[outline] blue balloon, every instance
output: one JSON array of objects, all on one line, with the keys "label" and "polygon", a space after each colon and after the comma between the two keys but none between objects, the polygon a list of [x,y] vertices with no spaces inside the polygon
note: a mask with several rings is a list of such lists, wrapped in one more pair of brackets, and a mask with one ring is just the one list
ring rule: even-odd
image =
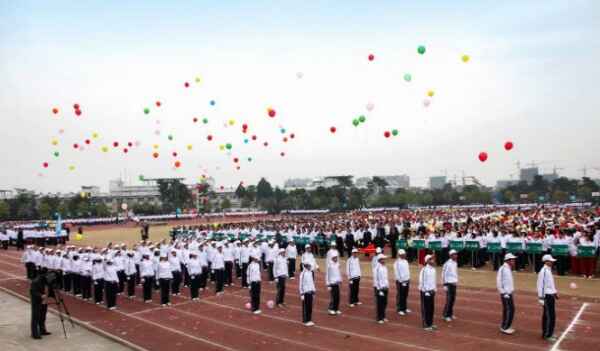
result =
[{"label": "blue balloon", "polygon": [[281,128],[281,133],[284,134],[285,134],[286,131],[285,128]]},{"label": "blue balloon", "polygon": [[246,144],[250,141],[248,139],[244,139],[244,143]]},{"label": "blue balloon", "polygon": [[216,103],[215,100],[210,100],[210,104],[211,106],[215,106]]}]

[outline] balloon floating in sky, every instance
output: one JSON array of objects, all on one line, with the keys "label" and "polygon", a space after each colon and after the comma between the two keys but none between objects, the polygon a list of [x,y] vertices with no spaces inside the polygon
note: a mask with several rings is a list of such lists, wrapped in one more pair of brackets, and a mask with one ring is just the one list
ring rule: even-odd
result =
[{"label": "balloon floating in sky", "polygon": [[208,122],[208,119],[207,118],[203,118],[202,122],[205,124],[209,123]]},{"label": "balloon floating in sky", "polygon": [[184,85],[185,88],[189,88],[190,85],[189,82],[185,82]]},{"label": "balloon floating in sky", "polygon": [[268,116],[272,118],[274,118],[276,115],[276,111],[274,109],[270,108],[268,108],[267,113],[268,111]]},{"label": "balloon floating in sky", "polygon": [[239,160],[236,156],[234,159],[233,157],[233,162],[236,163],[238,163]]},{"label": "balloon floating in sky", "polygon": [[58,144],[58,140],[57,139],[53,139],[51,142],[52,145],[56,146]]},{"label": "balloon floating in sky", "polygon": [[198,76],[196,77],[195,78],[195,82],[197,83],[201,83],[201,78],[202,77]]},{"label": "balloon floating in sky", "polygon": [[364,115],[360,115],[358,119],[360,123],[364,123],[366,121],[366,117]]},{"label": "balloon floating in sky", "polygon": [[331,128],[330,126],[330,131],[332,134],[335,133],[337,129],[335,128],[337,127],[332,126]]},{"label": "balloon floating in sky", "polygon": [[219,145],[219,150],[223,151],[225,149],[225,145],[221,145],[223,144]]},{"label": "balloon floating in sky", "polygon": [[391,135],[392,134],[388,131],[386,131],[385,130],[384,135],[385,138],[389,138]]},{"label": "balloon floating in sky", "polygon": [[506,151],[508,151],[512,150],[514,146],[513,142],[509,141],[507,141],[506,143],[505,141],[504,147]]},{"label": "balloon floating in sky", "polygon": [[74,171],[75,170],[75,166],[71,165],[68,167],[69,171]]},{"label": "balloon floating in sky", "polygon": [[109,148],[106,146],[102,146],[101,149],[101,151],[105,153],[108,152]]},{"label": "balloon floating in sky", "polygon": [[168,135],[168,140],[172,141],[173,140],[173,136],[172,135]]},{"label": "balloon floating in sky", "polygon": [[294,139],[295,138],[295,134],[293,133],[291,133],[290,136],[291,139]]},{"label": "balloon floating in sky", "polygon": [[209,104],[212,106],[215,106],[216,104],[215,100],[210,100]]},{"label": "balloon floating in sky", "polygon": [[148,108],[144,108],[143,112],[145,113],[143,114],[149,114],[150,113],[150,109]]},{"label": "balloon floating in sky", "polygon": [[231,143],[227,143],[225,146],[227,150],[231,150],[232,148],[232,144]]},{"label": "balloon floating in sky", "polygon": [[187,145],[187,149],[191,151],[193,149],[193,145],[189,144]]},{"label": "balloon floating in sky", "polygon": [[62,134],[66,131],[63,129],[59,129],[58,133],[61,134]]},{"label": "balloon floating in sky", "polygon": [[161,102],[160,101],[156,101],[155,104],[158,108],[159,107],[161,106]]},{"label": "balloon floating in sky", "polygon": [[235,124],[235,120],[234,119],[230,119],[228,122],[229,125],[232,126]]},{"label": "balloon floating in sky", "polygon": [[139,175],[138,177],[139,181],[144,181],[144,176],[143,175]]},{"label": "balloon floating in sky", "polygon": [[304,75],[302,72],[298,72],[297,71],[296,76],[298,79],[302,79]]},{"label": "balloon floating in sky", "polygon": [[115,148],[119,146],[119,143],[115,141],[114,143],[113,141],[113,147],[115,147]]},{"label": "balloon floating in sky", "polygon": [[368,56],[368,60],[371,61],[373,61],[375,58],[374,54],[369,54]]},{"label": "balloon floating in sky", "polygon": [[92,137],[93,139],[97,139],[98,137],[98,133],[94,133],[96,132],[92,133]]},{"label": "balloon floating in sky", "polygon": [[285,134],[286,130],[285,128],[281,128],[280,131],[282,134]]},{"label": "balloon floating in sky", "polygon": [[89,139],[86,139],[85,142],[85,144],[89,145],[91,142]]},{"label": "balloon floating in sky", "polygon": [[470,60],[470,56],[465,54],[461,57],[462,62],[466,63]]},{"label": "balloon floating in sky", "polygon": [[412,78],[411,74],[407,73],[403,75],[403,77],[406,82],[410,82],[412,79]]},{"label": "balloon floating in sky", "polygon": [[56,157],[59,157],[60,153],[57,151],[56,151],[52,154]]},{"label": "balloon floating in sky", "polygon": [[123,151],[123,153],[128,153],[128,148],[124,148]]},{"label": "balloon floating in sky", "polygon": [[425,99],[423,102],[423,106],[425,107],[429,107],[431,103],[431,100],[429,99]]},{"label": "balloon floating in sky", "polygon": [[281,157],[284,157],[285,155],[284,151],[283,153],[282,151],[280,154]]},{"label": "balloon floating in sky", "polygon": [[420,45],[419,47],[418,45],[417,52],[422,55],[426,52],[426,49],[424,45]]},{"label": "balloon floating in sky", "polygon": [[44,168],[48,168],[49,165],[48,162],[45,162],[42,164]]},{"label": "balloon floating in sky", "polygon": [[356,128],[360,123],[359,119],[354,119],[353,118],[352,123]]},{"label": "balloon floating in sky", "polygon": [[257,140],[257,136],[256,135],[252,135],[251,139],[252,137],[252,140],[256,141],[254,140]]},{"label": "balloon floating in sky", "polygon": [[392,131],[392,135],[395,136],[399,135],[398,134],[398,130],[397,129],[393,129]]},{"label": "balloon floating in sky", "polygon": [[77,109],[76,111],[75,109],[75,114],[78,116],[80,116],[82,112],[80,111],[82,110]]},{"label": "balloon floating in sky", "polygon": [[243,140],[243,141],[246,145],[249,141],[247,138]]},{"label": "balloon floating in sky", "polygon": [[152,154],[153,158],[158,158],[159,157],[159,153],[157,152],[155,152]]},{"label": "balloon floating in sky", "polygon": [[178,153],[177,155],[177,152],[173,152],[172,155],[173,157],[177,157]]},{"label": "balloon floating in sky", "polygon": [[58,114],[59,113],[59,109],[55,107],[55,108],[52,109],[53,114]]},{"label": "balloon floating in sky", "polygon": [[373,110],[374,108],[374,104],[372,102],[368,102],[370,103],[367,103],[366,108],[368,112],[369,110],[369,112]]},{"label": "balloon floating in sky", "polygon": [[485,152],[480,152],[478,156],[478,158],[481,162],[485,162],[488,158],[488,154]]},{"label": "balloon floating in sky", "polygon": [[77,149],[79,146],[76,142],[74,145],[73,143],[73,148]]},{"label": "balloon floating in sky", "polygon": [[195,116],[193,119],[193,123],[196,123],[198,120]]},{"label": "balloon floating in sky", "polygon": [[208,135],[207,138],[208,141],[212,141],[213,138],[212,135]]},{"label": "balloon floating in sky", "polygon": [[287,136],[286,138],[285,136],[283,139],[283,142],[287,142],[288,140]]},{"label": "balloon floating in sky", "polygon": [[181,162],[179,161],[175,161],[174,165],[177,169],[178,168],[181,166]]},{"label": "balloon floating in sky", "polygon": [[268,146],[268,142],[264,142],[263,144],[266,148]]},{"label": "balloon floating in sky", "polygon": [[427,96],[432,97],[434,96],[435,92],[433,90],[430,90],[427,92]]},{"label": "balloon floating in sky", "polygon": [[252,157],[249,157],[247,158],[248,162],[252,162]]},{"label": "balloon floating in sky", "polygon": [[76,102],[73,106],[73,109],[76,110],[80,109],[80,105],[77,103]]}]

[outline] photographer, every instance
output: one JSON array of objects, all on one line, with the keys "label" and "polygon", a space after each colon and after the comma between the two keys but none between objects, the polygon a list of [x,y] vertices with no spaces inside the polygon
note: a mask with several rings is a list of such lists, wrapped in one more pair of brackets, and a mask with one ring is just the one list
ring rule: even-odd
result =
[{"label": "photographer", "polygon": [[32,280],[30,288],[31,306],[31,337],[34,339],[41,339],[43,335],[51,335],[46,329],[45,323],[48,306],[47,305],[47,298],[53,296],[53,292],[47,283],[45,275],[40,275]]}]

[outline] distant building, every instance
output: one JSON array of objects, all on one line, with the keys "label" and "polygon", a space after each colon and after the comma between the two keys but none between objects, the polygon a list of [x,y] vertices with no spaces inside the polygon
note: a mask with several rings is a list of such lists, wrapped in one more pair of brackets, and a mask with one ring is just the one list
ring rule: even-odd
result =
[{"label": "distant building", "polygon": [[557,173],[549,173],[547,174],[542,174],[542,178],[548,182],[552,182],[560,177]]},{"label": "distant building", "polygon": [[513,185],[517,185],[519,181],[515,180],[498,180],[496,184],[496,188],[497,190],[501,190]]},{"label": "distant building", "polygon": [[447,182],[447,177],[445,176],[435,176],[429,178],[430,189],[435,190],[439,189],[443,189]]},{"label": "distant building", "polygon": [[284,188],[288,189],[289,188],[309,188],[313,181],[313,179],[309,178],[293,178],[291,179],[287,179],[284,183]]},{"label": "distant building", "polygon": [[380,176],[380,178],[384,179],[388,184],[387,188],[394,189],[406,189],[410,188],[410,177],[407,175],[394,175],[392,176]]},{"label": "distant building", "polygon": [[532,167],[528,168],[521,168],[520,171],[520,181],[524,181],[530,184],[532,183],[535,177],[535,176],[539,175],[539,168],[537,167]]}]

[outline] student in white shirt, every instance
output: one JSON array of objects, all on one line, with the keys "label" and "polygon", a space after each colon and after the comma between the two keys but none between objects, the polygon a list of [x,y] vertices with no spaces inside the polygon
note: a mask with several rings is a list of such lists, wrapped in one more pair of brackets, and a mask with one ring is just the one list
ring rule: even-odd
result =
[{"label": "student in white shirt", "polygon": [[377,260],[377,264],[374,270],[373,281],[376,303],[376,317],[377,323],[382,324],[388,321],[385,315],[387,305],[388,297],[389,284],[388,279],[388,272],[385,263],[386,255],[380,254],[376,256]]},{"label": "student in white shirt", "polygon": [[276,281],[277,287],[276,303],[278,307],[282,307],[285,305],[284,302],[286,281],[288,276],[288,261],[285,256],[286,250],[282,248],[278,250],[278,254],[274,262],[274,273]]},{"label": "student in white shirt", "polygon": [[409,292],[410,286],[410,275],[409,264],[406,258],[406,252],[403,248],[398,251],[398,257],[394,264],[394,273],[396,284],[397,293],[396,302],[396,310],[399,315],[405,315],[411,312],[407,307],[407,300]]},{"label": "student in white shirt", "polygon": [[173,275],[170,264],[166,255],[161,255],[160,260],[157,267],[156,273],[158,281],[159,281],[161,297],[161,306],[165,307],[166,306],[171,305],[170,300],[170,290],[171,280],[173,279]]},{"label": "student in white shirt", "polygon": [[102,261],[102,258],[98,257],[93,260],[92,265],[92,277],[94,289],[94,300],[95,304],[100,305],[103,301],[104,283],[105,285],[104,278],[104,269]]},{"label": "student in white shirt", "polygon": [[302,270],[299,277],[299,290],[300,296],[302,303],[302,314],[303,322],[305,326],[314,326],[314,322],[312,322],[312,316],[313,300],[316,290],[314,282],[314,277],[313,268],[309,262],[304,262]]},{"label": "student in white shirt", "polygon": [[422,321],[424,330],[428,331],[432,331],[438,328],[433,323],[433,318],[435,307],[436,279],[435,259],[433,255],[425,255],[425,266],[421,269],[419,277],[419,289],[421,298]]},{"label": "student in white shirt", "polygon": [[340,298],[340,294],[341,274],[338,261],[339,257],[336,250],[330,257],[330,262],[327,263],[326,280],[327,288],[330,292],[330,301],[328,311],[329,315],[338,315],[342,313],[339,309]]},{"label": "student in white shirt", "polygon": [[135,284],[136,276],[137,272],[135,263],[134,252],[132,251],[128,251],[126,256],[124,260],[124,272],[126,276],[127,288],[127,295],[129,299],[133,299],[135,296]]},{"label": "student in white shirt", "polygon": [[456,318],[454,315],[454,305],[456,297],[456,291],[458,280],[457,261],[458,255],[455,250],[450,250],[449,254],[450,258],[444,265],[442,271],[442,281],[444,288],[446,292],[446,302],[443,313],[444,321],[449,322]]},{"label": "student in white shirt", "polygon": [[108,259],[104,268],[104,277],[106,293],[106,304],[108,309],[112,310],[116,309],[116,298],[118,290],[118,285],[119,279],[117,273],[117,268],[114,264],[112,260]]},{"label": "student in white shirt", "polygon": [[500,294],[503,308],[502,321],[500,329],[502,333],[509,335],[513,335],[515,331],[511,326],[513,321],[515,310],[513,297],[514,285],[513,275],[512,271],[515,265],[516,256],[510,253],[507,253],[504,258],[504,264],[499,269],[497,273],[497,288]]},{"label": "student in white shirt", "polygon": [[150,259],[150,255],[146,253],[142,255],[142,260],[140,263],[140,271],[141,281],[143,285],[143,298],[145,303],[150,303],[152,299],[152,288],[154,284],[154,278],[155,274],[154,267],[154,263]]},{"label": "student in white shirt", "polygon": [[248,267],[247,275],[250,286],[251,308],[254,314],[261,314],[260,305],[261,277],[260,266],[258,262],[258,257],[252,256],[250,258],[250,263]]},{"label": "student in white shirt", "polygon": [[352,307],[363,304],[359,300],[360,283],[361,273],[360,262],[358,256],[358,249],[352,247],[351,255],[346,262],[346,272],[348,277],[349,287],[349,306]]},{"label": "student in white shirt", "polygon": [[295,241],[290,241],[287,247],[286,248],[286,255],[288,262],[288,275],[291,280],[295,280],[296,262],[296,258],[298,254],[296,246],[294,242]]},{"label": "student in white shirt", "polygon": [[544,307],[542,321],[542,337],[550,342],[554,342],[558,339],[554,335],[555,324],[556,320],[555,307],[555,301],[559,299],[552,272],[552,268],[553,264],[556,260],[550,255],[547,254],[542,257],[542,261],[544,262],[544,266],[538,274],[537,283],[537,291],[540,304]]},{"label": "student in white shirt", "polygon": [[199,296],[200,278],[202,271],[202,267],[200,261],[197,256],[197,252],[190,252],[189,257],[186,268],[188,273],[190,277],[190,296],[193,301],[197,301]]}]

